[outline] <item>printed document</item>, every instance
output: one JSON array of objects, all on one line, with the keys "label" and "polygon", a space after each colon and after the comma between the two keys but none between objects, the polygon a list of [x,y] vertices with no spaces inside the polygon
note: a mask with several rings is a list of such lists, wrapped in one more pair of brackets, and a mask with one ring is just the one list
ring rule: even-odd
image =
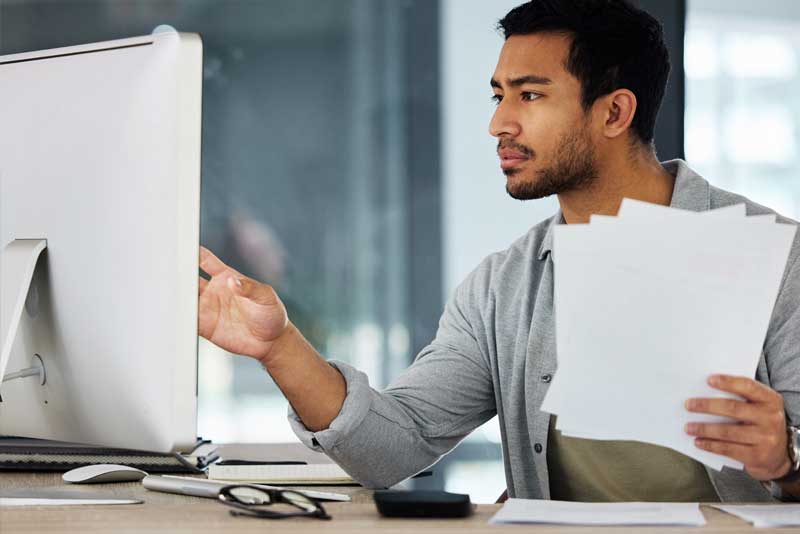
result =
[{"label": "printed document", "polygon": [[539,523],[581,525],[664,525],[701,526],[706,523],[697,503],[588,503],[557,501],[518,499],[511,498],[503,506],[490,520],[490,524],[523,523]]},{"label": "printed document", "polygon": [[556,338],[558,367],[541,408],[558,416],[557,429],[571,437],[608,440],[636,440],[672,448],[720,471],[725,466],[740,469],[742,463],[698,448],[683,428],[687,422],[721,422],[724,418],[688,412],[683,403],[691,397],[722,397],[731,396],[707,385],[707,378],[714,373],[754,377],[796,229],[794,225],[775,223],[773,215],[746,217],[743,204],[707,212],[691,212],[625,200],[618,217],[602,217],[583,225],[560,225],[555,228],[553,253]]},{"label": "printed document", "polygon": [[780,504],[778,505],[711,505],[716,508],[730,514],[738,517],[753,524],[757,528],[770,528],[779,527],[800,526],[800,504]]}]

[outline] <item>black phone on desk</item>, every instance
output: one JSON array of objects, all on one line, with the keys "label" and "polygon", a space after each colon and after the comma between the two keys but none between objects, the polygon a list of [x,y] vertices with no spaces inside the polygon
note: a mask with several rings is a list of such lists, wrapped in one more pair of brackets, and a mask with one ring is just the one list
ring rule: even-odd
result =
[{"label": "black phone on desk", "polygon": [[400,517],[417,518],[421,517],[440,518],[456,518],[469,516],[474,511],[469,495],[452,493],[443,491],[423,490],[400,491],[390,490],[379,490],[374,493],[374,501],[380,514],[387,517]]}]

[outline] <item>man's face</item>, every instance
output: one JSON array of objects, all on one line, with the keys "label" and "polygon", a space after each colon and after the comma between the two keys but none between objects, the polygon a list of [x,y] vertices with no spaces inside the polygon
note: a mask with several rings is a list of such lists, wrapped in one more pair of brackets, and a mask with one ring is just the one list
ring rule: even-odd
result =
[{"label": "man's face", "polygon": [[515,35],[505,41],[491,83],[498,105],[490,124],[490,134],[498,138],[498,154],[501,159],[501,167],[507,178],[506,189],[512,197],[522,200],[536,199],[582,188],[593,182],[597,174],[594,145],[590,129],[591,116],[582,109],[580,82],[564,68],[571,41],[568,36],[550,33]]}]

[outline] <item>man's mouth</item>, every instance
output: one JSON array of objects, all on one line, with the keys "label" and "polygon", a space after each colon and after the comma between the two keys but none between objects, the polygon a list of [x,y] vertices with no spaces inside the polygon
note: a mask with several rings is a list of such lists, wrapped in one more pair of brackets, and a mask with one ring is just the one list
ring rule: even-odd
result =
[{"label": "man's mouth", "polygon": [[505,171],[521,165],[530,158],[523,153],[512,149],[501,149],[497,151],[501,161],[501,169]]}]

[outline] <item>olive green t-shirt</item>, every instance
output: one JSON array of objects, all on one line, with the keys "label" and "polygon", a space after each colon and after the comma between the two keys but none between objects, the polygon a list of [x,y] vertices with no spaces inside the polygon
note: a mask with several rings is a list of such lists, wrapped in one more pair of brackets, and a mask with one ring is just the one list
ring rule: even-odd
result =
[{"label": "olive green t-shirt", "polygon": [[719,498],[702,464],[669,448],[633,441],[614,441],[581,439],[563,436],[555,427],[556,416],[552,416],[550,423],[547,457],[550,485],[551,499],[568,501],[597,502],[720,502]]}]

